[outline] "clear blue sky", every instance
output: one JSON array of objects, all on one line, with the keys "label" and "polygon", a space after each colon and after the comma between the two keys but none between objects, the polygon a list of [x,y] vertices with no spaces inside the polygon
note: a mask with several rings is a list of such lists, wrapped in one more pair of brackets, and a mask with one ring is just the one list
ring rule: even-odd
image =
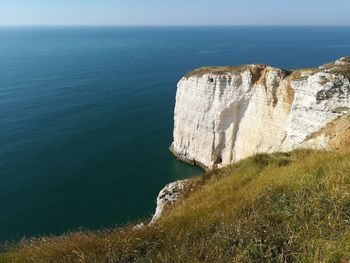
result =
[{"label": "clear blue sky", "polygon": [[350,25],[350,0],[0,0],[0,25]]}]

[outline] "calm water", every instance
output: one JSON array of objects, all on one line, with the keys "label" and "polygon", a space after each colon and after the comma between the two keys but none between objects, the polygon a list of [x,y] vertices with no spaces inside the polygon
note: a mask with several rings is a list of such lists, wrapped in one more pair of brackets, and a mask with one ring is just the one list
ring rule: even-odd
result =
[{"label": "calm water", "polygon": [[316,66],[346,55],[350,55],[350,28],[252,27],[149,28],[107,27],[73,28],[8,28],[2,27],[0,34],[0,240],[10,239],[47,234],[57,234],[82,227],[91,229],[115,226],[133,220],[150,216],[154,210],[157,193],[167,182],[188,177],[201,171],[178,161],[167,151],[172,139],[173,111],[177,80],[186,72],[197,67],[207,65],[227,65],[247,63],[266,63],[285,68]]}]

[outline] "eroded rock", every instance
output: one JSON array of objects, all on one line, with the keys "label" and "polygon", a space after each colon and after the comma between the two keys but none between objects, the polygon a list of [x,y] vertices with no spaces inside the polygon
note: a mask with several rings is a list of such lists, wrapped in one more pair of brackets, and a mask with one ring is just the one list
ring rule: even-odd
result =
[{"label": "eroded rock", "polygon": [[182,180],[170,183],[163,188],[159,193],[158,197],[157,198],[157,205],[155,213],[150,223],[151,224],[155,223],[163,214],[166,209],[174,205],[184,193],[186,189],[188,181],[190,180]]}]

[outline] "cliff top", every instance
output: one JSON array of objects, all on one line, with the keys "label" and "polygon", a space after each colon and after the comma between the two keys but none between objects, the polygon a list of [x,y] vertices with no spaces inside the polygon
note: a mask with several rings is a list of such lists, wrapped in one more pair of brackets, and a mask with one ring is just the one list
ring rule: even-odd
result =
[{"label": "cliff top", "polygon": [[350,57],[343,57],[333,62],[323,65],[318,68],[312,68],[298,69],[286,70],[266,65],[262,64],[252,64],[233,66],[214,66],[202,67],[189,72],[185,76],[185,78],[189,78],[194,76],[201,77],[206,74],[219,75],[225,75],[229,74],[240,73],[247,70],[266,69],[277,71],[281,71],[289,73],[285,75],[288,75],[292,73],[297,73],[294,78],[302,73],[306,73],[310,74],[324,71],[325,72],[329,72],[335,74],[343,74],[345,77],[350,78]]},{"label": "cliff top", "polygon": [[345,77],[350,78],[350,57],[342,57],[334,62],[330,63],[320,66],[321,71],[322,70],[326,70],[332,73],[337,74],[343,74]]},{"label": "cliff top", "polygon": [[245,72],[243,71],[250,70],[258,69],[262,70],[268,68],[272,70],[280,70],[284,71],[284,70],[266,65],[262,64],[246,64],[248,65],[227,66],[214,66],[202,67],[194,70],[190,72],[185,75],[185,78],[188,78],[194,76],[200,77],[206,74],[221,75],[231,74]]},{"label": "cliff top", "polygon": [[248,67],[248,65],[240,65],[236,66],[214,66],[202,67],[189,72],[184,76],[187,78],[194,76],[200,77],[206,74],[213,74],[218,75],[232,73],[237,72],[241,72],[247,69]]}]

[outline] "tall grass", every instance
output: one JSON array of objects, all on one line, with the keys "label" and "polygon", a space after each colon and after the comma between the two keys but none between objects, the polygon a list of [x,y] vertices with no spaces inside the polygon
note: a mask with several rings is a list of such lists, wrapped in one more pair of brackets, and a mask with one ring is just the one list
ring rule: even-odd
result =
[{"label": "tall grass", "polygon": [[14,246],[10,246],[0,257],[0,262],[350,262],[350,152],[324,152],[300,150],[294,152],[268,155],[264,154],[255,156],[205,176],[205,183],[165,214],[157,224],[136,231],[130,227],[101,232],[83,232],[68,234],[64,236],[33,240],[28,240]]}]

